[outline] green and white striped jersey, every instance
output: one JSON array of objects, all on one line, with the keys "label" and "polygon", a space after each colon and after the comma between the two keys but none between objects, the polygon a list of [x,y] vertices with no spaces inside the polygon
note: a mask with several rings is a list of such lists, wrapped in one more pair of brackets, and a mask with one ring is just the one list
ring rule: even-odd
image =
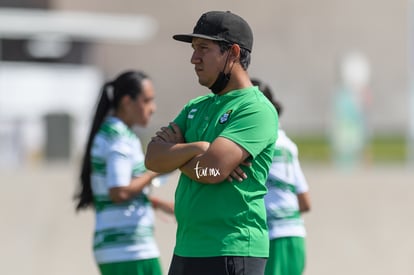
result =
[{"label": "green and white striped jersey", "polygon": [[267,221],[269,233],[269,238],[273,239],[281,237],[294,236],[305,237],[306,233],[305,229],[304,222],[300,215],[297,194],[307,192],[309,188],[299,163],[297,146],[288,137],[283,130],[279,129],[278,134],[278,138],[275,144],[273,161],[269,172],[269,176],[267,180],[266,185],[268,192],[265,196],[265,201],[267,216]]},{"label": "green and white striped jersey", "polygon": [[136,134],[119,119],[111,116],[107,118],[101,126],[94,140],[91,152],[92,166],[91,180],[96,216],[94,243],[94,255],[97,263],[105,263],[126,261],[159,257],[159,251],[153,235],[154,219],[154,213],[147,196],[143,193],[124,203],[113,203],[109,196],[109,190],[114,187],[127,186],[133,177],[138,177],[146,171],[141,144]]}]

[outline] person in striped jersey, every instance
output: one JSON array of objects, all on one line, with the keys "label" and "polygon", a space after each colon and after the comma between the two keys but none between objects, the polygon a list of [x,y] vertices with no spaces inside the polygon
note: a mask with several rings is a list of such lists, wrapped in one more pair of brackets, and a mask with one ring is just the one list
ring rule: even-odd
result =
[{"label": "person in striped jersey", "polygon": [[[300,213],[309,211],[311,206],[309,191],[309,187],[299,163],[297,146],[288,136],[279,124],[278,136],[274,149],[273,161],[271,166],[266,184],[268,192],[265,196],[265,201],[270,243],[269,257],[265,269],[265,275],[302,275],[305,269],[306,255],[305,238],[306,232],[303,220]],[[282,106],[280,102],[273,98],[273,94],[270,87],[262,81],[256,78],[252,78],[252,84],[258,87],[274,106],[280,118],[282,111]]]},{"label": "person in striped jersey", "polygon": [[144,162],[144,156],[139,138],[131,128],[135,125],[146,127],[156,107],[154,100],[154,88],[151,79],[144,73],[140,71],[124,71],[113,81],[106,83],[103,87],[97,107],[86,148],[82,166],[80,188],[76,196],[77,210],[93,207],[96,214],[96,220],[93,246],[94,256],[102,275],[116,275],[120,274],[131,275],[161,275],[160,254],[153,234],[154,226],[154,216],[153,207],[158,207],[169,213],[173,213],[173,203],[150,197],[146,191],[151,183],[159,174],[146,169]]}]

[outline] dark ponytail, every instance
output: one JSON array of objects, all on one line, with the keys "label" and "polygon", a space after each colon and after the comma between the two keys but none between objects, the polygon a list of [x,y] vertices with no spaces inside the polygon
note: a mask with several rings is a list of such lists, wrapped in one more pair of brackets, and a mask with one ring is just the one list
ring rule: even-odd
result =
[{"label": "dark ponytail", "polygon": [[111,92],[109,89],[113,89],[113,83],[109,82],[103,86],[98,104],[96,108],[95,116],[94,116],[85,151],[82,161],[82,165],[80,179],[81,186],[79,191],[75,196],[75,200],[77,200],[76,210],[79,210],[87,208],[92,205],[93,199],[90,174],[91,174],[91,149],[94,138],[99,129],[100,126],[105,118],[111,109],[112,101],[107,94]]}]

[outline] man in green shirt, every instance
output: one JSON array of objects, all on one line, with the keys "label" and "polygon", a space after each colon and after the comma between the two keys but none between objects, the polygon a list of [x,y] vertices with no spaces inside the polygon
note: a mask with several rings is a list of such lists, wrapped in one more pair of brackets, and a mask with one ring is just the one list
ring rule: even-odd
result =
[{"label": "man in green shirt", "polygon": [[148,169],[162,173],[180,169],[181,174],[175,195],[175,212],[178,224],[174,254],[168,275],[226,275],[231,274],[256,275],[263,274],[269,247],[266,219],[266,213],[263,198],[267,191],[265,183],[273,155],[273,146],[277,136],[278,118],[275,109],[260,91],[251,82],[247,70],[249,65],[253,42],[253,34],[247,22],[239,16],[230,12],[212,11],[202,14],[191,34],[173,35],[174,40],[190,43],[193,49],[191,62],[194,66],[200,84],[210,88],[212,93],[194,99],[188,102],[179,114],[168,127],[162,127],[148,145],[145,163]]}]

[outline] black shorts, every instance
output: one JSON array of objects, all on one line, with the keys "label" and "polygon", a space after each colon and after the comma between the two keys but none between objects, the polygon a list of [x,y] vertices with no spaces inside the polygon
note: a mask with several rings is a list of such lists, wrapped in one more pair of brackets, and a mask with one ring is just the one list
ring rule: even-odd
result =
[{"label": "black shorts", "polygon": [[267,258],[232,256],[208,257],[181,257],[174,254],[172,260],[169,270],[168,275],[263,275]]}]

